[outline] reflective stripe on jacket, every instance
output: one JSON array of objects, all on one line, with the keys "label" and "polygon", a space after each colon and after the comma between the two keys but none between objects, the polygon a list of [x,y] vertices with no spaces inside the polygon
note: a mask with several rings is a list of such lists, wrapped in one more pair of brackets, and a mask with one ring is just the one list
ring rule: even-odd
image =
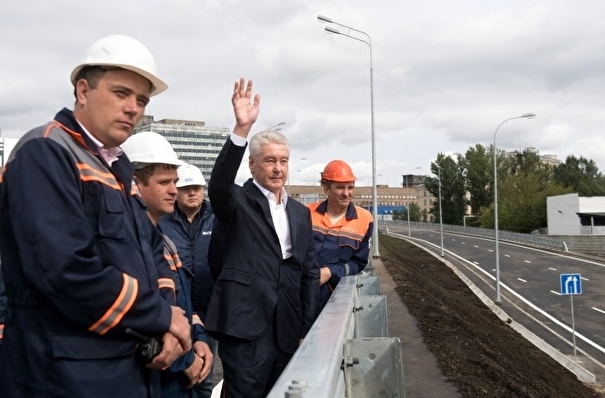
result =
[{"label": "reflective stripe on jacket", "polygon": [[311,214],[317,261],[320,267],[329,267],[331,274],[330,280],[321,287],[322,306],[326,304],[333,290],[343,276],[359,274],[367,265],[369,256],[369,243],[373,228],[372,214],[367,210],[349,203],[346,214],[336,224],[332,225],[327,210],[327,199],[326,201],[308,204]]},{"label": "reflective stripe on jacket", "polygon": [[98,155],[96,147],[83,132],[71,111],[63,108],[49,124],[34,129],[22,137],[12,152],[4,171],[1,188],[0,249],[8,306],[0,365],[0,397],[49,397],[78,396],[95,397],[122,396],[159,397],[159,372],[149,370],[135,360],[137,341],[124,333],[129,327],[145,336],[161,335],[169,329],[171,315],[170,305],[158,292],[159,276],[168,272],[157,268],[164,262],[161,236],[148,219],[143,203],[133,193],[138,192],[132,182],[133,167],[123,154],[111,167]]}]

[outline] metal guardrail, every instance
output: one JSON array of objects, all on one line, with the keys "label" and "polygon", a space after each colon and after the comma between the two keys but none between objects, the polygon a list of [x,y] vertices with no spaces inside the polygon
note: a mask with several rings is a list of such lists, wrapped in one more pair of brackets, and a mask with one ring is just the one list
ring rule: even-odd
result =
[{"label": "metal guardrail", "polygon": [[[547,249],[566,251],[571,250],[569,244],[557,239],[535,234],[525,234],[499,230],[498,236],[499,240]],[[454,233],[495,239],[495,231],[492,229],[443,224],[443,230]],[[381,228],[384,227],[405,229],[404,233],[408,231],[408,221],[400,221],[382,220],[379,224]],[[440,223],[415,222],[410,222],[410,228],[440,231]]]},{"label": "metal guardrail", "polygon": [[339,398],[404,397],[403,370],[401,355],[401,344],[399,339],[387,337],[388,333],[386,297],[379,295],[380,287],[378,277],[366,274],[342,277],[329,301],[269,394],[268,398]]}]

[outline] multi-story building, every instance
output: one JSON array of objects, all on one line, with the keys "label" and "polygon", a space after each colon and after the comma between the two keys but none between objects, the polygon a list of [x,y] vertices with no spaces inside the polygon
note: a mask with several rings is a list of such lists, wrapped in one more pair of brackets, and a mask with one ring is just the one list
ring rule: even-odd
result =
[{"label": "multi-story building", "polygon": [[[377,211],[378,218],[381,220],[391,220],[393,215],[393,210],[403,211],[408,204],[413,201],[415,194],[414,188],[390,187],[386,185],[377,185],[378,204]],[[326,199],[323,189],[319,184],[315,185],[290,185],[286,187],[291,197],[305,204],[321,201]],[[372,211],[373,205],[373,188],[370,186],[356,186],[354,193],[353,203],[357,205]]]},{"label": "multi-story building", "polygon": [[406,206],[410,203],[416,203],[420,210],[421,214],[429,214],[434,202],[437,200],[425,187],[424,183],[426,176],[422,175],[409,174],[405,175],[402,175],[402,186],[406,187],[406,191],[408,194]]},{"label": "multi-story building", "polygon": [[[401,187],[390,187],[387,185],[377,185],[377,213],[379,220],[391,220],[393,215],[393,210],[404,211],[410,203],[416,203],[419,207],[421,212],[425,211],[428,213],[436,199],[431,194],[423,185],[425,176],[419,175],[403,175],[404,181]],[[317,185],[288,185],[286,188],[291,197],[305,204],[321,201],[327,198],[318,182]],[[372,186],[356,186],[354,193],[353,203],[371,211],[373,207],[373,190]]]},{"label": "multi-story building", "polygon": [[209,179],[217,156],[230,133],[229,127],[207,127],[204,121],[199,121],[175,119],[164,119],[155,121],[153,115],[145,115],[140,123],[135,130],[135,134],[142,131],[151,131],[159,133],[168,140],[181,160],[194,165],[200,168],[205,178]]}]

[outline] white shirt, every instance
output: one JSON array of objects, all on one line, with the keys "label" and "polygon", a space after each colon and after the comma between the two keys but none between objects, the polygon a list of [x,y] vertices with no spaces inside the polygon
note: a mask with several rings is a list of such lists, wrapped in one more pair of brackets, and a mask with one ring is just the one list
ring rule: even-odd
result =
[{"label": "white shirt", "polygon": [[261,191],[268,200],[270,211],[278,238],[279,240],[282,252],[282,259],[286,259],[292,256],[292,248],[291,237],[288,219],[286,211],[286,207],[288,198],[285,190],[282,186],[281,199],[281,203],[277,204],[276,197],[274,194],[263,187],[254,179],[253,182]]},{"label": "white shirt", "polygon": [[114,161],[118,160],[118,156],[124,152],[119,147],[109,148],[105,148],[104,144],[97,140],[78,120],[79,124],[88,137],[92,140],[94,144],[98,147],[99,153],[108,164],[110,167]]}]

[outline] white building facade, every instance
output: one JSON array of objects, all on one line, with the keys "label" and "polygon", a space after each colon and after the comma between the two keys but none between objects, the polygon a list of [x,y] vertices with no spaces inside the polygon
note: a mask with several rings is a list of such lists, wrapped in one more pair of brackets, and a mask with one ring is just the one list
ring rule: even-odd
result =
[{"label": "white building facade", "polygon": [[547,222],[549,235],[605,235],[605,197],[581,197],[576,193],[572,193],[547,198]]},{"label": "white building facade", "polygon": [[207,127],[204,121],[199,121],[175,119],[164,119],[155,121],[152,115],[145,115],[139,125],[135,130],[135,134],[142,131],[152,131],[160,134],[168,140],[179,157],[183,161],[196,166],[200,168],[205,179],[209,180],[215,161],[218,155],[230,133],[229,127]]}]

